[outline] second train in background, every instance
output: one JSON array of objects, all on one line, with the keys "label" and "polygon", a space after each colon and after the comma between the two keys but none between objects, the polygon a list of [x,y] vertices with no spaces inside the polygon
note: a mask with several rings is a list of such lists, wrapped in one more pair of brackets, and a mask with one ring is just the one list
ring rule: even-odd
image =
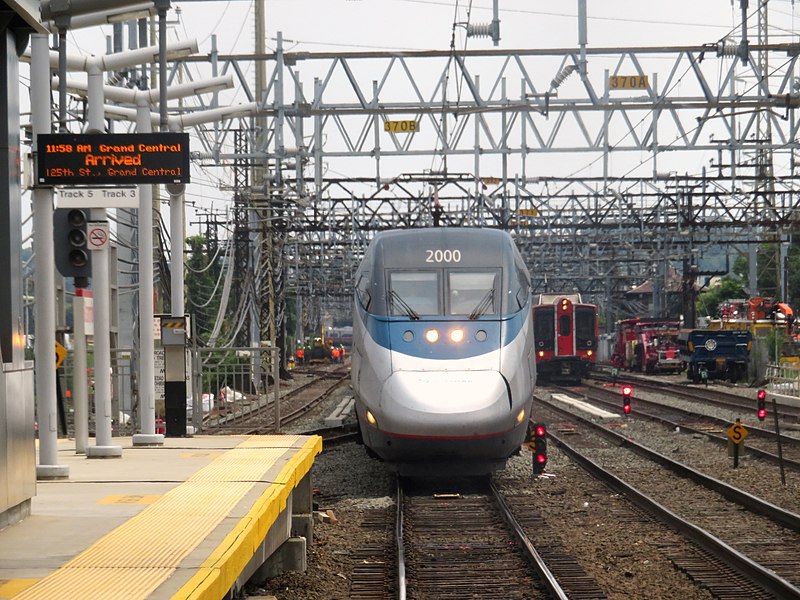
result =
[{"label": "second train in background", "polygon": [[579,294],[540,294],[533,310],[535,357],[538,378],[540,382],[557,381],[578,383],[590,373],[597,361],[598,329],[598,311],[595,305],[582,302]]}]

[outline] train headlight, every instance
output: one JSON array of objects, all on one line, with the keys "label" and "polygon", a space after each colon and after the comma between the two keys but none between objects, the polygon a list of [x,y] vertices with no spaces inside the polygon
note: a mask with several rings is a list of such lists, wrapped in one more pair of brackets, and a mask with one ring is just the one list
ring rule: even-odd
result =
[{"label": "train headlight", "polygon": [[522,409],[519,413],[516,418],[516,421],[518,425],[522,423],[524,421],[525,417],[525,409]]},{"label": "train headlight", "polygon": [[544,356],[544,351],[541,350],[538,352],[538,356],[541,358],[545,357]]},{"label": "train headlight", "polygon": [[437,330],[435,329],[430,329],[425,332],[425,338],[429,343],[433,343],[437,342],[439,338],[439,334]]},{"label": "train headlight", "polygon": [[591,357],[593,355],[593,351],[592,350],[588,350],[587,352],[587,356]]},{"label": "train headlight", "polygon": [[367,410],[366,413],[366,417],[368,422],[372,425],[377,427],[377,421],[371,411]]},{"label": "train headlight", "polygon": [[458,328],[450,331],[449,336],[451,341],[455,343],[460,343],[464,338],[464,331]]}]

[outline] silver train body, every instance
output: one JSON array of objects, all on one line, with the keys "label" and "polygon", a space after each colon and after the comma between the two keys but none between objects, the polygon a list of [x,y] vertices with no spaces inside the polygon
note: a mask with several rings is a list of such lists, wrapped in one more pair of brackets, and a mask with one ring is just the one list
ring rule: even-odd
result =
[{"label": "silver train body", "polygon": [[471,228],[429,228],[380,232],[371,242],[356,274],[351,375],[361,436],[367,449],[403,476],[484,475],[504,467],[506,461],[525,441],[531,416],[535,369],[533,350],[532,309],[529,273],[510,235],[498,230]]}]

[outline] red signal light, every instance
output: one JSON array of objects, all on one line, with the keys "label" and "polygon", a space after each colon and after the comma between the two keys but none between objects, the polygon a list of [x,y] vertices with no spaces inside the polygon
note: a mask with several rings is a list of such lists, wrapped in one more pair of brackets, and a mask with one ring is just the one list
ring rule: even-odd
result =
[{"label": "red signal light", "polygon": [[532,440],[533,460],[532,471],[534,475],[539,475],[543,473],[547,462],[547,452],[546,429],[545,425],[540,423],[534,423],[532,426]]},{"label": "red signal light", "polygon": [[757,393],[757,415],[759,420],[763,421],[766,417],[767,412],[766,409],[766,390],[760,389]]},{"label": "red signal light", "polygon": [[763,421],[766,417],[766,410],[764,409],[759,409],[758,412],[758,416],[759,420]]},{"label": "red signal light", "polygon": [[621,389],[623,398],[623,411],[625,415],[631,414],[631,399],[633,390],[632,386],[625,384],[627,385],[623,385]]},{"label": "red signal light", "polygon": [[757,393],[757,397],[759,401],[765,401],[766,399],[766,391],[762,389],[759,389]]}]

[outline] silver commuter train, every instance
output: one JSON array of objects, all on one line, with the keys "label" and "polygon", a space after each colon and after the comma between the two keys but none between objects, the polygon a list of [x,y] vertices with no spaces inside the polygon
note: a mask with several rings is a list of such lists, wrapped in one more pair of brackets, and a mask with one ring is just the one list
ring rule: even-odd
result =
[{"label": "silver commuter train", "polygon": [[368,247],[356,274],[351,375],[361,436],[366,447],[401,475],[413,476],[458,475],[485,475],[505,466],[506,458],[519,451],[528,431],[535,380],[530,276],[521,256],[509,234],[490,228],[428,228],[379,232]]}]

